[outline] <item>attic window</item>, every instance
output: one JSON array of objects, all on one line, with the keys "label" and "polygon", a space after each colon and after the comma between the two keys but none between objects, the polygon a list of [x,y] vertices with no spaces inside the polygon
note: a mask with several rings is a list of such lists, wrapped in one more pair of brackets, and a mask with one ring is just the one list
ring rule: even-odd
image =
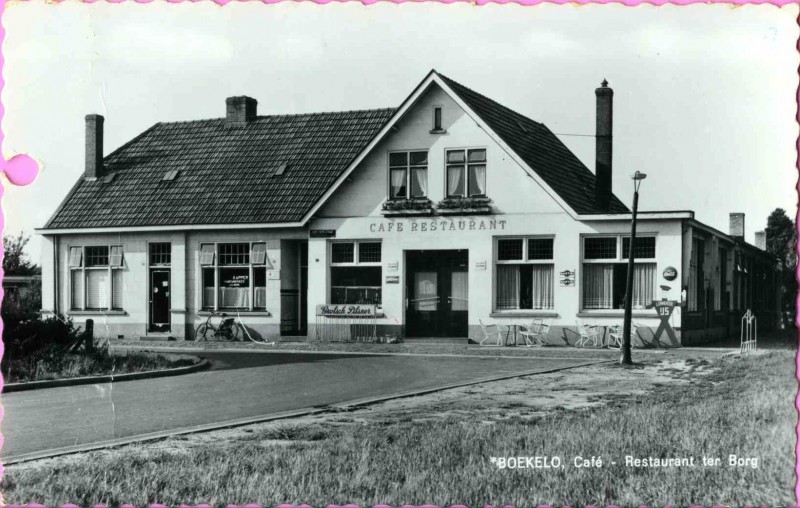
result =
[{"label": "attic window", "polygon": [[108,184],[112,182],[114,179],[116,175],[116,172],[110,172],[103,178],[103,182],[104,184]]},{"label": "attic window", "polygon": [[175,169],[177,170],[171,170],[166,173],[162,179],[162,181],[173,181],[177,176],[180,170]]},{"label": "attic window", "polygon": [[446,132],[442,126],[442,106],[434,106],[433,109],[432,128],[430,133],[435,134],[440,134]]},{"label": "attic window", "polygon": [[283,162],[276,170],[273,175],[274,176],[278,176],[283,175],[287,168],[288,164],[284,163]]}]

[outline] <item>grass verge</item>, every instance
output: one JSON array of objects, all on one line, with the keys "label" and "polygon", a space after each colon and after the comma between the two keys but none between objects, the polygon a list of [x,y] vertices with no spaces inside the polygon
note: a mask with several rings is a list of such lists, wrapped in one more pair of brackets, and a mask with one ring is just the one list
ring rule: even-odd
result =
[{"label": "grass verge", "polygon": [[[369,423],[341,426],[313,424],[258,428],[230,439],[210,439],[195,447],[179,446],[187,437],[7,467],[0,486],[6,503],[74,504],[180,504],[308,503],[317,507],[329,504],[466,504],[472,506],[513,504],[518,507],[542,505],[672,505],[793,505],[795,412],[793,402],[796,389],[793,351],[774,351],[760,356],[715,359],[716,371],[684,385],[664,387],[632,397],[615,397],[599,409],[551,413],[536,419],[511,419],[490,423],[463,416],[435,423],[414,421]],[[560,456],[564,469],[497,469],[489,457]],[[625,455],[640,457],[695,457],[695,467],[665,468],[625,468]],[[573,465],[575,456],[603,458],[603,468],[578,468]],[[728,456],[758,458],[758,467],[729,467]],[[702,456],[721,458],[720,466],[702,467]]]},{"label": "grass verge", "polygon": [[33,352],[23,357],[13,357],[7,354],[2,361],[2,372],[5,383],[16,383],[93,376],[161,370],[178,367],[193,365],[195,360],[188,358],[168,358],[162,355],[137,352],[113,353],[106,347],[97,348],[91,352],[82,351],[70,354],[65,347],[51,346]]}]

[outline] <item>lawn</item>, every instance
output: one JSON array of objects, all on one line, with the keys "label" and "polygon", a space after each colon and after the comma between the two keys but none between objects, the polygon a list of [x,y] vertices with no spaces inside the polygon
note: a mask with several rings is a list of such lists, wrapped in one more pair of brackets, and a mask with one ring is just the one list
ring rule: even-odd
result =
[{"label": "lawn", "polygon": [[198,360],[184,357],[170,357],[148,353],[133,352],[119,353],[110,352],[108,348],[102,347],[89,352],[83,350],[70,354],[65,347],[51,346],[30,352],[24,356],[13,356],[7,351],[2,360],[2,371],[4,383],[15,383],[90,376],[94,376],[160,370],[177,367],[192,365]]},{"label": "lawn", "polygon": [[[491,422],[462,415],[434,423],[415,419],[366,421],[358,425],[286,424],[240,432],[235,437],[209,436],[201,446],[181,446],[182,438],[7,467],[0,485],[6,503],[76,504],[160,503],[175,505],[180,503],[245,504],[308,503],[317,507],[329,504],[466,504],[472,506],[513,504],[520,508],[542,504],[648,506],[727,505],[793,505],[795,418],[793,402],[796,391],[794,351],[772,351],[760,356],[717,358],[710,374],[692,377],[691,383],[661,387],[636,396],[610,398],[605,405],[586,410],[549,412],[536,419],[510,418]],[[489,458],[518,456],[560,457],[564,469],[498,469]],[[625,468],[625,454],[640,458],[695,457],[695,467],[667,468]],[[575,468],[574,457],[602,457],[603,468]],[[758,458],[758,467],[728,467],[730,455]],[[721,466],[703,467],[701,457],[720,457]],[[602,369],[623,369],[609,364]]]}]

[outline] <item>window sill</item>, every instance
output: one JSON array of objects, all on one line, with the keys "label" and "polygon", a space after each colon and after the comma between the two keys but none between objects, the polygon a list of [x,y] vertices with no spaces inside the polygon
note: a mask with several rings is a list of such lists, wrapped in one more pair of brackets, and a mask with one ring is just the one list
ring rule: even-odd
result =
[{"label": "window sill", "polygon": [[[244,316],[251,317],[271,317],[272,315],[269,311],[265,311],[261,310],[257,311],[252,311],[220,310],[215,312],[217,314],[221,314],[225,313],[228,317]],[[211,311],[206,310],[202,310],[197,313],[198,316],[207,317],[212,315]]]},{"label": "window sill", "polygon": [[528,318],[534,318],[538,317],[549,318],[555,318],[559,317],[559,313],[548,310],[510,310],[508,311],[494,311],[490,313],[490,317],[497,318],[519,318],[523,317]]},{"label": "window sill", "polygon": [[[624,310],[605,310],[599,309],[597,310],[583,310],[577,313],[575,317],[591,317],[595,318],[602,317],[624,318]],[[632,317],[658,317],[653,308],[648,310],[636,310],[632,311]]]},{"label": "window sill", "polygon": [[437,213],[444,216],[451,215],[472,215],[491,214],[491,207],[487,206],[480,206],[482,207],[459,208],[437,209]]},{"label": "window sill", "polygon": [[67,312],[67,315],[73,315],[77,316],[88,315],[92,315],[117,316],[128,315],[127,311],[121,310],[71,310]]},{"label": "window sill", "polygon": [[384,216],[430,216],[433,212],[432,207],[427,209],[419,209],[397,210],[382,210],[381,213]]}]

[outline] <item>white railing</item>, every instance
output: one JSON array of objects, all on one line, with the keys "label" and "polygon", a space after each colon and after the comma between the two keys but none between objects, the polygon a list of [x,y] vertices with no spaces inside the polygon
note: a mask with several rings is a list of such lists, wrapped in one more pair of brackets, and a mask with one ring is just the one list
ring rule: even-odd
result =
[{"label": "white railing", "polygon": [[375,342],[377,325],[377,306],[373,305],[347,304],[330,304],[326,305],[317,305],[315,326],[312,340],[328,342]]}]

